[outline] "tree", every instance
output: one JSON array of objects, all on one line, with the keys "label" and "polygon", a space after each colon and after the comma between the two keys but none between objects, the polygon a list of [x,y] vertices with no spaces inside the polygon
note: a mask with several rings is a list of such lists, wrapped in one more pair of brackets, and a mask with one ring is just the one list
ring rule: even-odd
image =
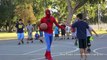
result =
[{"label": "tree", "polygon": [[11,19],[14,17],[14,12],[15,6],[13,2],[13,0],[1,0],[0,11],[0,22],[3,22],[1,23],[0,23],[1,27],[5,26],[6,29],[5,30],[10,32],[12,30],[13,26],[12,24],[15,22]]},{"label": "tree", "polygon": [[[72,19],[73,14],[81,7],[88,2],[90,2],[92,4],[96,3],[94,4],[98,3],[97,4],[102,2],[106,0],[66,0],[68,8],[68,15],[67,20],[67,24],[70,24],[70,22]],[[74,2],[74,3],[73,4],[73,2]]]},{"label": "tree", "polygon": [[17,4],[15,11],[15,15],[19,17],[17,18],[21,18],[26,26],[28,20],[30,20],[34,25],[36,21],[36,18],[34,14],[33,7],[32,8],[33,3],[32,2],[34,1],[30,0],[20,0],[17,2],[21,2]]}]

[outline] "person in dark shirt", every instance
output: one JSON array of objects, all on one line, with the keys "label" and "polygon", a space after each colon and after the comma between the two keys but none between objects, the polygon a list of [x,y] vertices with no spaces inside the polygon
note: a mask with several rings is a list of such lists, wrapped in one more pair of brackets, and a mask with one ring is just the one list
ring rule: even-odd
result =
[{"label": "person in dark shirt", "polygon": [[18,43],[19,46],[22,42],[23,45],[24,41],[23,43],[24,36],[24,32],[23,34],[24,30],[23,31],[24,27],[24,24],[22,23],[22,19],[19,19],[19,22],[17,23],[15,27],[16,27],[17,33],[17,37],[19,42]]},{"label": "person in dark shirt", "polygon": [[72,24],[72,28],[76,28],[77,30],[77,35],[76,33],[79,43],[80,52],[81,56],[81,60],[85,59],[86,60],[87,56],[86,54],[87,52],[87,37],[86,30],[87,28],[90,32],[89,27],[89,26],[86,22],[82,21],[83,19],[83,15],[81,14],[79,14],[75,17],[77,17],[78,21]]},{"label": "person in dark shirt", "polygon": [[64,27],[64,29],[61,29],[61,34],[62,38],[60,39],[65,39],[65,32],[66,34],[65,29],[66,26],[65,23],[61,23],[63,24],[60,26]]}]

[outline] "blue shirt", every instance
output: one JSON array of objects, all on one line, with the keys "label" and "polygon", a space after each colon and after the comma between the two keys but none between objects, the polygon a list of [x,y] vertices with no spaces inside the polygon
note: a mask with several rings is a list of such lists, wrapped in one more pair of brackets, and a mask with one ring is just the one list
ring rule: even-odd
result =
[{"label": "blue shirt", "polygon": [[40,35],[40,37],[43,37],[43,31],[39,31]]},{"label": "blue shirt", "polygon": [[17,33],[23,33],[24,32],[23,28],[24,30],[24,24],[22,22],[21,24],[17,23],[16,25],[17,31]]},{"label": "blue shirt", "polygon": [[55,34],[59,34],[59,28],[56,26],[54,30],[55,32]]},{"label": "blue shirt", "polygon": [[77,34],[76,34],[78,39],[86,39],[87,38],[86,29],[90,28],[89,27],[87,23],[83,21],[78,21],[72,24],[73,29],[74,28],[77,28]]}]

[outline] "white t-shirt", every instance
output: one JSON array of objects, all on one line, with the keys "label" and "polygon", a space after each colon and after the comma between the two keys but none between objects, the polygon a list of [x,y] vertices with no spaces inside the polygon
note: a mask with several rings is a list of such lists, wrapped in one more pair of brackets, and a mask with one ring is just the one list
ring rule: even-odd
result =
[{"label": "white t-shirt", "polygon": [[[88,29],[87,30],[87,36],[91,36],[91,35]],[[89,26],[90,31],[92,31],[92,28]]]},{"label": "white t-shirt", "polygon": [[66,26],[65,30],[67,31],[65,32],[70,32],[71,30],[72,29],[68,26]]}]

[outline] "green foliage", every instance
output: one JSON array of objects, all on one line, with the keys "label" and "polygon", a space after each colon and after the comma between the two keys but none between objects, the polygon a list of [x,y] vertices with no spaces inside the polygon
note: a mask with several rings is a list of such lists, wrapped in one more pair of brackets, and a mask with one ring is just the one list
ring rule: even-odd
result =
[{"label": "green foliage", "polygon": [[[4,26],[9,27],[8,31],[10,31],[11,27],[12,28],[14,27],[10,24],[13,24],[15,22],[12,20],[14,16],[14,12],[15,6],[12,1],[13,0],[1,0],[0,11],[0,22],[3,22],[1,23],[0,24],[0,26],[3,27]],[[10,27],[10,25],[11,25],[11,26]],[[6,29],[7,31],[7,28]]]},{"label": "green foliage", "polygon": [[[105,1],[106,0],[1,0],[0,11],[0,22],[3,22],[1,23],[0,24],[0,28],[2,27],[7,29],[8,30],[6,27],[8,27],[12,28],[14,25],[14,21],[15,23],[18,18],[23,18],[25,21],[29,19],[32,20],[34,20],[36,16],[36,21],[38,21],[45,15],[44,13],[45,9],[50,8],[48,9],[52,8],[50,9],[56,9],[57,11],[58,12],[53,12],[53,14],[52,15],[58,19],[60,21],[64,21],[69,18],[71,20],[69,20],[70,22],[74,20],[76,18],[71,16],[75,15],[79,13],[83,13],[84,14],[84,18],[87,17],[88,17],[88,20],[87,21],[91,23],[97,23],[98,21],[98,4],[101,4],[101,8],[100,9],[102,13],[101,20],[102,22],[106,22],[107,16],[107,10],[106,5],[107,3],[103,1]],[[19,6],[20,7],[19,9],[15,8]],[[72,8],[70,9],[67,8]],[[66,1],[70,1],[68,2]],[[17,13],[16,11],[17,9]],[[70,6],[69,4],[70,3]],[[10,26],[11,25],[13,26]]]}]

